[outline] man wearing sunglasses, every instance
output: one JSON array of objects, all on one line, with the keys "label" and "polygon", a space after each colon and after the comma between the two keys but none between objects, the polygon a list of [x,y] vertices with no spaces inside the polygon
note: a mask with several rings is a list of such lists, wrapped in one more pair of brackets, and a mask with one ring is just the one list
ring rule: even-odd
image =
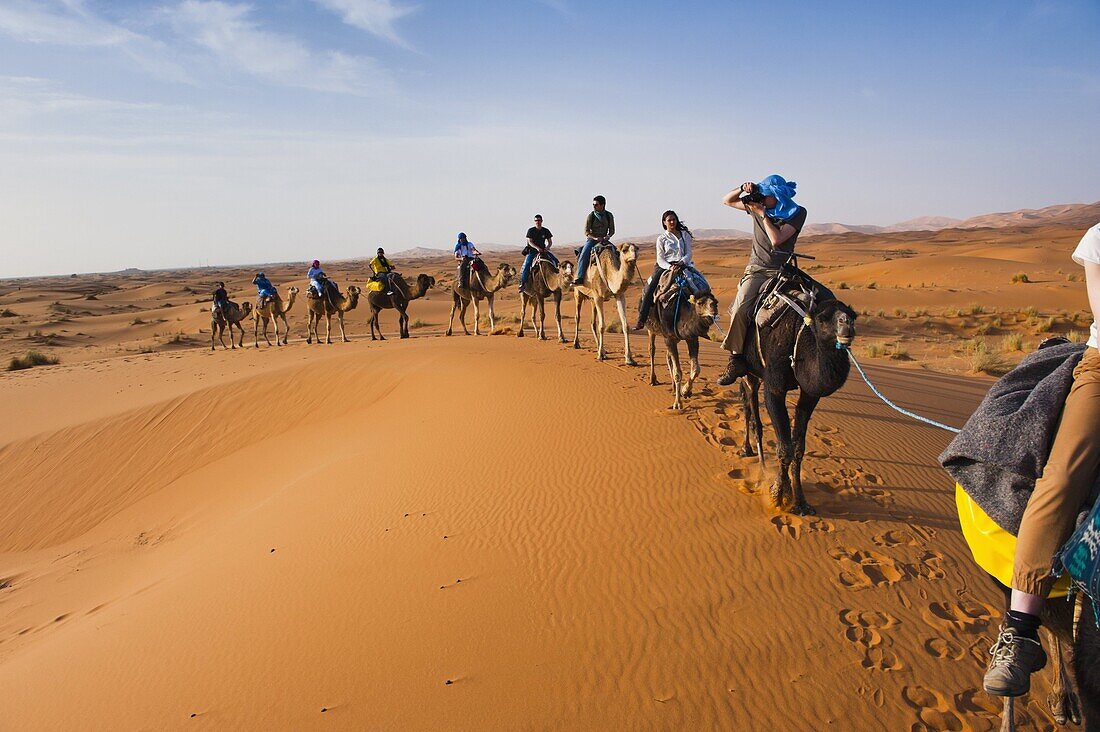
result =
[{"label": "man wearing sunglasses", "polygon": [[577,267],[574,285],[583,285],[592,250],[597,244],[610,243],[610,239],[615,233],[615,226],[613,214],[606,210],[606,201],[604,196],[598,195],[593,198],[593,211],[587,216],[585,228],[586,241],[578,258]]}]

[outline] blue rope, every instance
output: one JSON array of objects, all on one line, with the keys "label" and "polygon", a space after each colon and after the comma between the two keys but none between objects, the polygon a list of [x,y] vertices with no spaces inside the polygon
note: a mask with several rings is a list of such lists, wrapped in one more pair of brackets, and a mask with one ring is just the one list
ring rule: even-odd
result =
[{"label": "blue rope", "polygon": [[898,406],[891,401],[878,390],[869,379],[854,355],[851,350],[837,342],[837,348],[846,350],[851,361],[855,366],[864,381],[874,394],[888,406],[902,414],[924,423],[957,434],[962,430],[935,421],[924,417]]}]

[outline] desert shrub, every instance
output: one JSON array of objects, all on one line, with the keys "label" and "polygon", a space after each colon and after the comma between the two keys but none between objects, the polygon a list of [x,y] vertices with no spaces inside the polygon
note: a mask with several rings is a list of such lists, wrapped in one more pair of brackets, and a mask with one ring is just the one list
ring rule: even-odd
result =
[{"label": "desert shrub", "polygon": [[90,293],[86,295],[85,294],[84,299],[90,301],[94,301],[98,300],[98,298],[94,293]]},{"label": "desert shrub", "polygon": [[1025,273],[1021,272],[1013,275],[1012,278],[1012,283],[1029,283],[1030,281],[1028,275]]},{"label": "desert shrub", "polygon": [[926,317],[928,314],[928,310],[924,308],[918,308],[914,310],[913,316],[918,318],[922,317]]},{"label": "desert shrub", "polygon": [[1073,343],[1082,343],[1087,341],[1088,334],[1082,332],[1072,328],[1065,336]]},{"label": "desert shrub", "polygon": [[969,365],[972,373],[985,373],[993,375],[1004,373],[1006,365],[1002,356],[992,351],[985,342],[976,339],[968,342],[967,347],[969,354]]},{"label": "desert shrub", "polygon": [[1030,306],[1020,311],[1023,316],[1032,318],[1040,316],[1038,309],[1033,306]]},{"label": "desert shrub", "polygon": [[134,318],[130,323],[131,326],[147,324],[146,323],[142,318],[138,317],[139,318]]},{"label": "desert shrub", "polygon": [[885,346],[880,343],[871,343],[866,346],[865,351],[866,356],[872,358],[880,358],[886,355],[886,351]]},{"label": "desert shrub", "polygon": [[991,323],[979,323],[975,329],[975,334],[981,336],[988,335],[992,331],[993,327]]},{"label": "desert shrub", "polygon": [[843,281],[839,283],[838,282],[837,289],[842,290],[846,290],[850,289],[850,287],[849,283]]},{"label": "desert shrub", "polygon": [[7,370],[10,371],[22,370],[44,365],[54,365],[59,363],[59,359],[33,350],[28,350],[22,357],[13,357],[10,362]]},{"label": "desert shrub", "polygon": [[912,360],[908,351],[901,346],[900,342],[896,342],[889,347],[889,358],[896,360],[900,360],[905,361]]},{"label": "desert shrub", "polygon": [[1065,279],[1069,282],[1080,282],[1084,279],[1082,275],[1076,273],[1072,273],[1065,276]]},{"label": "desert shrub", "polygon": [[1023,336],[1020,334],[1010,334],[1005,336],[1002,342],[1002,350],[1010,353],[1015,352],[1019,352],[1023,350]]},{"label": "desert shrub", "polygon": [[5,310],[0,311],[0,318],[11,318],[18,317],[17,313],[7,308],[3,309]]},{"label": "desert shrub", "polygon": [[990,321],[990,325],[995,328],[999,328],[1003,326],[1003,322],[1001,318],[997,317],[999,318],[994,318]]},{"label": "desert shrub", "polygon": [[985,309],[982,305],[978,304],[971,304],[969,307],[969,315],[980,315],[986,313]]},{"label": "desert shrub", "polygon": [[894,308],[893,314],[897,317],[907,317],[908,314],[907,311],[901,308]]},{"label": "desert shrub", "polygon": [[876,317],[883,318],[887,317],[886,316],[886,312],[883,310],[879,310],[875,312],[876,316]]},{"label": "desert shrub", "polygon": [[410,322],[409,327],[410,329],[414,329],[428,327],[432,325],[432,324],[419,318],[418,318]]},{"label": "desert shrub", "polygon": [[1037,322],[1037,327],[1040,332],[1052,332],[1055,328],[1056,320],[1054,316],[1050,316]]},{"label": "desert shrub", "polygon": [[867,284],[867,289],[872,289],[872,290],[877,288],[877,282],[873,281],[872,281]]}]

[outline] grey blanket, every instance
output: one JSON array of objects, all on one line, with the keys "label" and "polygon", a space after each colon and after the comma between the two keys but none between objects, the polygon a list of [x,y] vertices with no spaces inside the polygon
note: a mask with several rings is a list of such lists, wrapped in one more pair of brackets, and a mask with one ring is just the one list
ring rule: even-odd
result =
[{"label": "grey blanket", "polygon": [[1073,371],[1084,353],[1085,345],[1071,343],[1041,349],[1029,355],[1013,370],[996,382],[962,429],[939,457],[941,464],[979,506],[1002,528],[1016,536],[1025,507],[1036,482],[1042,474],[1065,399],[1073,383]]}]

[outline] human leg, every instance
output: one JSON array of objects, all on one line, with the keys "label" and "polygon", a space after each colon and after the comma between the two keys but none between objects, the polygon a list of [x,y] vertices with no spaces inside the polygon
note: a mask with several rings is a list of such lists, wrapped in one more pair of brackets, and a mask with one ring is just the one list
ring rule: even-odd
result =
[{"label": "human leg", "polygon": [[525,257],[521,270],[520,285],[521,290],[526,284],[532,264],[536,256],[536,252],[532,249]]},{"label": "human leg", "polygon": [[660,279],[664,271],[658,264],[655,264],[651,277],[648,279],[640,300],[638,316],[635,325],[635,330],[640,330],[644,328],[647,320],[650,309],[652,307],[654,294],[659,284]]},{"label": "human leg", "polygon": [[583,284],[591,255],[592,250],[596,243],[594,239],[587,239],[581,250],[577,263],[577,268],[574,281],[574,285]]},{"label": "human leg", "polygon": [[726,371],[718,380],[718,385],[727,386],[746,373],[748,367],[743,355],[753,307],[761,289],[769,277],[768,271],[761,269],[747,269],[740,283],[736,297],[730,309],[731,319],[730,328],[722,344],[723,348],[730,351],[730,358]]}]

